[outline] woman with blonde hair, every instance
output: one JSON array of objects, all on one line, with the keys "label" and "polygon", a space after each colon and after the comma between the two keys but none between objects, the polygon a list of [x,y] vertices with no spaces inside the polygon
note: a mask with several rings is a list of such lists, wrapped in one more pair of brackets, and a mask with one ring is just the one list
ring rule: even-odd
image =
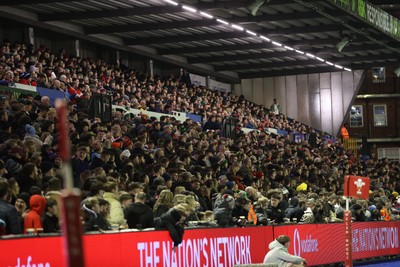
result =
[{"label": "woman with blonde hair", "polygon": [[182,194],[175,194],[172,200],[172,205],[175,206],[179,204],[186,203],[186,195]]},{"label": "woman with blonde hair", "polygon": [[172,192],[168,189],[163,189],[165,190],[162,190],[155,204],[153,209],[154,211],[154,218],[159,217],[163,214],[167,212],[173,205],[173,199],[174,197]]},{"label": "woman with blonde hair", "polygon": [[188,216],[188,221],[199,221],[199,219],[195,211],[200,206],[199,201],[198,203],[193,195],[186,195],[185,203],[188,204],[191,210],[191,213],[189,217]]}]

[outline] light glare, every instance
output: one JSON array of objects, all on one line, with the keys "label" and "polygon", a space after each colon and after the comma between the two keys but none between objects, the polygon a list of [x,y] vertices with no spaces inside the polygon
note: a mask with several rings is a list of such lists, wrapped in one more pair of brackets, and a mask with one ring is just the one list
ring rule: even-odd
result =
[{"label": "light glare", "polygon": [[190,12],[195,13],[197,12],[197,10],[191,7],[183,5],[182,8]]}]

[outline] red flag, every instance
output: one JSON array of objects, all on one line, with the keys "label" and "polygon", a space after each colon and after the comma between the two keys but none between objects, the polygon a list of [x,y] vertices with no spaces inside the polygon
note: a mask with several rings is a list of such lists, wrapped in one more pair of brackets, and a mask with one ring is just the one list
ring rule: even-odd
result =
[{"label": "red flag", "polygon": [[371,179],[367,177],[355,176],[346,175],[348,176],[345,176],[344,187],[344,196],[360,198],[367,199],[369,198],[370,180]]}]

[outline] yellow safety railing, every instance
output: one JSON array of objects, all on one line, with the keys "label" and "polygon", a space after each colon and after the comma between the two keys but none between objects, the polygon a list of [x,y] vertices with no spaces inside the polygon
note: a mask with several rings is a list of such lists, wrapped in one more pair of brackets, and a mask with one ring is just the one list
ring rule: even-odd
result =
[{"label": "yellow safety railing", "polygon": [[342,142],[343,140],[343,145],[346,150],[351,150],[355,156],[356,154],[357,156],[358,149],[357,142],[357,138],[350,138],[348,139],[343,139]]}]

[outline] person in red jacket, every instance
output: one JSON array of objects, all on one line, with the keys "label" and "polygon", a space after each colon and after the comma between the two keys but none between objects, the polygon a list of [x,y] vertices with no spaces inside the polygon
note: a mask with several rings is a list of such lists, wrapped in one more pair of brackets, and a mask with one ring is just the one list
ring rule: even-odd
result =
[{"label": "person in red jacket", "polygon": [[43,225],[41,219],[41,217],[44,213],[46,205],[46,200],[43,196],[37,195],[33,195],[30,199],[30,210],[27,214],[24,220],[24,233],[27,233],[27,229],[31,228],[35,229],[34,230],[36,234],[38,229],[43,229]]}]

